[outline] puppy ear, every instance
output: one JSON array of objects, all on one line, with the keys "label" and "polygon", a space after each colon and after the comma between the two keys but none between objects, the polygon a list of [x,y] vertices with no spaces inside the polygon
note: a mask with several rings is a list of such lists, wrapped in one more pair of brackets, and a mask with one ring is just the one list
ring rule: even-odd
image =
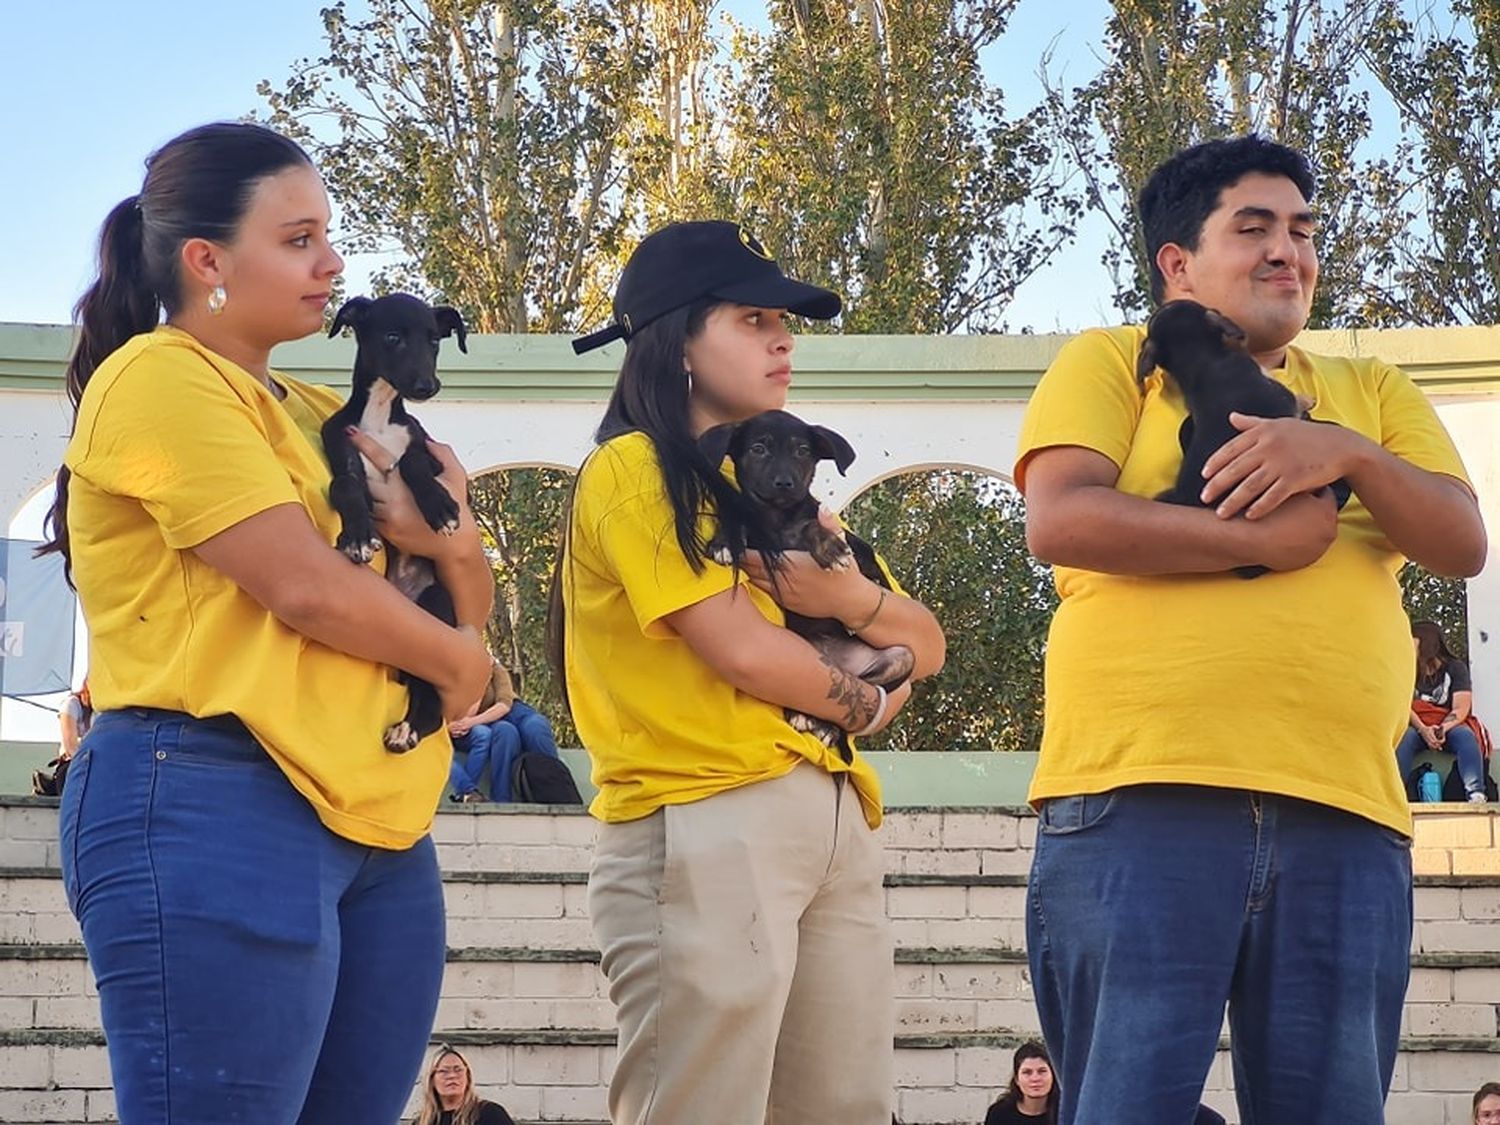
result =
[{"label": "puppy ear", "polygon": [[855,459],[856,455],[850,443],[836,431],[819,425],[813,425],[809,427],[813,437],[813,448],[819,460],[833,460],[840,474],[844,475],[847,469]]},{"label": "puppy ear", "polygon": [[1208,309],[1206,313],[1207,318],[1223,335],[1224,346],[1231,349],[1245,350],[1247,338],[1245,331],[1231,319],[1216,310]]},{"label": "puppy ear", "polygon": [[452,306],[434,306],[433,311],[442,336],[447,337],[456,333],[457,337],[457,342],[461,352],[467,353],[466,343],[467,329],[460,313]]},{"label": "puppy ear", "polygon": [[737,432],[741,423],[725,423],[709,428],[697,441],[700,450],[711,465],[716,469],[721,465]]},{"label": "puppy ear", "polygon": [[338,310],[329,332],[330,338],[338,335],[344,327],[357,327],[364,317],[373,302],[370,298],[359,296],[350,299]]},{"label": "puppy ear", "polygon": [[1155,341],[1147,337],[1143,342],[1138,358],[1136,369],[1136,375],[1138,383],[1143,383],[1159,365],[1159,350]]}]

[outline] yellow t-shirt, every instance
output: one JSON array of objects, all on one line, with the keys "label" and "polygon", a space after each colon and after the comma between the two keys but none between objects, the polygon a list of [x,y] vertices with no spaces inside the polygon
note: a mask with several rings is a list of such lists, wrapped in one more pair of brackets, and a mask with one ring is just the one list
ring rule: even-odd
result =
[{"label": "yellow t-shirt", "polygon": [[[878,776],[855,748],[851,766],[810,734],[797,732],[786,721],[781,707],[738,691],[705,663],[662,618],[734,586],[733,569],[708,561],[700,573],[694,573],[677,543],[670,503],[652,442],[644,433],[630,433],[611,439],[594,452],[579,471],[562,571],[566,626],[565,649],[569,701],[576,726],[593,762],[592,779],[599,790],[590,812],[609,823],[638,819],[665,805],[692,802],[732,788],[785,775],[805,760],[833,773],[849,771],[869,826],[878,827],[882,816]],[[765,618],[781,626],[785,617],[772,599],[741,576],[742,588]]]},{"label": "yellow t-shirt", "polygon": [[[1408,714],[1413,672],[1411,642],[1396,575],[1404,561],[1355,495],[1340,513],[1336,540],[1320,560],[1304,569],[1245,580],[1233,574],[1130,577],[1057,566],[1053,575],[1061,600],[1049,634],[1046,665],[1046,717],[1040,762],[1029,793],[1032,801],[1144,783],[1181,783],[1278,793],[1343,809],[1409,835],[1411,815],[1391,750]],[[1039,384],[1023,420],[1015,476],[1023,490],[1026,461],[1035,451],[1064,444],[1098,451],[1119,466],[1118,490],[1149,498],[1171,486],[1182,460],[1177,431],[1187,412],[1179,390],[1158,371],[1139,390],[1133,376],[1143,331],[1132,327],[1088,332],[1067,343]],[[1459,454],[1423,394],[1400,369],[1373,360],[1324,357],[1289,348],[1286,368],[1272,376],[1315,403],[1313,417],[1355,430],[1411,464],[1468,482]]]},{"label": "yellow t-shirt", "polygon": [[327,499],[330,478],[318,428],[342,404],[334,392],[276,375],[288,395],[280,401],[257,379],[179,330],[165,327],[133,338],[99,365],[86,389],[65,461],[71,472],[68,518],[73,570],[90,635],[90,682],[95,708],[154,707],[201,716],[237,715],[333,832],[364,845],[405,849],[426,834],[447,776],[452,744],[442,729],[402,756],[383,748],[381,731],[405,712],[408,694],[390,669],[332,650],[287,628],[224,575],[200,560],[190,548],[259,512],[284,503],[299,503],[332,546],[340,524]]}]

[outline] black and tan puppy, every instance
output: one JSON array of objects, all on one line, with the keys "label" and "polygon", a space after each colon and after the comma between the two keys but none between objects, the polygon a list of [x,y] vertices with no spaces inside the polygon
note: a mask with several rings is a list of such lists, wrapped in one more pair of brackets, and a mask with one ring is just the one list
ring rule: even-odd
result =
[{"label": "black and tan puppy", "polygon": [[[433,307],[413,296],[397,293],[374,299],[353,297],[339,309],[329,335],[334,336],[347,326],[355,331],[357,346],[350,400],[322,426],[322,436],[333,477],[329,497],[343,524],[335,546],[354,561],[366,564],[384,544],[376,532],[364,458],[345,431],[351,424],[374,438],[391,453],[394,464],[369,466],[378,472],[398,471],[430,527],[450,535],[458,529],[459,507],[436,477],[443,467],[429,451],[425,429],[405,409],[404,400],[425,401],[441,390],[435,368],[440,340],[456,333],[460,349],[466,351],[466,328],[457,310],[446,306]],[[456,619],[452,601],[429,559],[401,554],[392,547],[388,554],[386,575],[409,599],[452,626]],[[443,725],[441,700],[433,685],[402,671],[410,695],[406,717],[386,729],[383,740],[387,749],[403,753]]]},{"label": "black and tan puppy", "polygon": [[[1216,450],[1240,433],[1228,419],[1233,412],[1265,418],[1310,417],[1305,404],[1291,390],[1267,375],[1247,350],[1245,332],[1229,318],[1192,300],[1178,300],[1162,305],[1150,319],[1137,364],[1137,380],[1143,382],[1158,367],[1170,376],[1182,392],[1188,412],[1178,432],[1183,458],[1174,486],[1157,496],[1158,500],[1180,505],[1202,507],[1203,465]],[[1265,573],[1268,567],[1248,566],[1234,569],[1241,577],[1252,578]],[[1348,487],[1341,481],[1331,486],[1341,508],[1349,495]]]},{"label": "black and tan puppy", "polygon": [[[772,409],[741,422],[715,426],[703,434],[698,444],[711,464],[718,466],[727,455],[734,465],[740,491],[756,505],[763,517],[763,536],[750,536],[745,547],[763,551],[774,561],[782,551],[805,550],[825,569],[857,567],[866,577],[889,590],[890,583],[877,561],[872,547],[851,533],[835,534],[819,521],[820,504],[810,491],[817,463],[831,459],[842,475],[856,457],[850,444],[833,430],[808,423],[785,411]],[[914,667],[914,655],[906,645],[876,648],[848,633],[841,622],[832,618],[810,618],[787,611],[786,626],[806,639],[834,665],[889,690],[905,681]],[[825,744],[848,754],[844,731],[835,724],[789,709],[786,718],[799,730],[813,732]],[[728,545],[719,537],[709,544],[710,552],[722,562],[732,561]]]}]

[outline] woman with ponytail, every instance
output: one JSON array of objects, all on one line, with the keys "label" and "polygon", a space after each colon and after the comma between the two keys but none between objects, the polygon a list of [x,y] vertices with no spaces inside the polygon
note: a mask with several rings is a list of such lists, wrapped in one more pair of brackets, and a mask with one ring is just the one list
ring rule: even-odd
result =
[{"label": "woman with ponytail", "polygon": [[[48,530],[77,587],[90,637],[90,684],[97,716],[72,765],[60,815],[63,881],[96,977],[121,1125],[242,1121],[271,1125],[395,1121],[420,1069],[444,966],[443,899],[429,827],[452,753],[442,732],[401,756],[384,751],[380,731],[406,708],[395,668],[432,680],[454,719],[479,698],[490,664],[476,630],[488,615],[492,583],[469,512],[452,538],[429,532],[399,476],[371,475],[384,537],[405,551],[432,556],[456,601],[460,628],[450,628],[409,603],[373,569],[340,555],[318,427],[341,403],[336,395],[270,369],[271,347],[318,331],[341,261],[329,242],[327,194],[305,154],[292,141],[254,124],[209,124],[176,137],[149,159],[142,191],[113,208],[101,231],[99,277],[81,300],[67,386],[77,413]],[[463,504],[465,475],[449,449],[434,445],[448,489]],[[380,469],[391,455],[361,437],[361,451]]]},{"label": "woman with ponytail", "polygon": [[[915,677],[930,675],[944,662],[944,635],[926,607],[851,570],[823,570],[804,552],[786,552],[772,582],[751,543],[756,512],[697,441],[708,429],[785,406],[793,368],[787,312],[827,320],[840,310],[836,294],[787,278],[753,238],[731,222],[694,222],[669,225],[644,239],[625,266],[614,300],[615,324],[573,345],[579,350],[624,337],[624,361],[592,453],[580,470],[558,571],[551,634],[565,673],[566,695],[600,790],[591,810],[602,822],[588,888],[588,909],[617,1015],[620,1045],[608,1096],[611,1121],[665,1124],[889,1125],[893,1087],[894,979],[878,829],[883,817],[877,775],[853,743],[842,753],[788,723],[784,707],[816,715],[860,736],[883,730],[911,694],[909,683],[886,692],[835,666],[784,625],[783,609],[837,619],[876,647],[907,644],[916,656]],[[732,547],[735,566],[709,558],[705,543],[718,530]]]}]

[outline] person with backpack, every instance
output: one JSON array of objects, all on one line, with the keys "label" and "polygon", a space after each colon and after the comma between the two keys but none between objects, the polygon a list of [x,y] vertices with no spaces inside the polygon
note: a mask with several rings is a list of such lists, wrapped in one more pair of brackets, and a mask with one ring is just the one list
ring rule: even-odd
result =
[{"label": "person with backpack", "polygon": [[70,764],[83,738],[90,728],[94,713],[87,676],[78,691],[69,694],[59,711],[60,745],[58,757],[49,762],[50,773],[45,769],[37,769],[32,776],[32,792],[38,796],[58,796],[62,794]]}]

